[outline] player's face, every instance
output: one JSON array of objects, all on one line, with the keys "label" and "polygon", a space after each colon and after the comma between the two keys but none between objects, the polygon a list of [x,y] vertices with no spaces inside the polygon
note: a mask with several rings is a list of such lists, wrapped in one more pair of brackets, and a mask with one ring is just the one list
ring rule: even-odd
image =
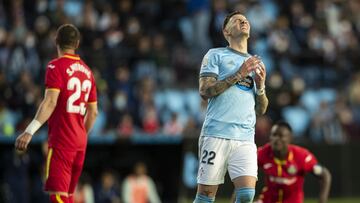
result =
[{"label": "player's face", "polygon": [[246,36],[249,37],[250,33],[250,24],[246,17],[240,14],[238,14],[231,17],[226,27],[227,30],[230,35],[234,37],[242,36]]},{"label": "player's face", "polygon": [[291,140],[291,133],[288,128],[276,125],[274,125],[271,130],[270,139],[270,144],[273,150],[278,151],[282,151],[287,149],[288,144],[290,144]]}]

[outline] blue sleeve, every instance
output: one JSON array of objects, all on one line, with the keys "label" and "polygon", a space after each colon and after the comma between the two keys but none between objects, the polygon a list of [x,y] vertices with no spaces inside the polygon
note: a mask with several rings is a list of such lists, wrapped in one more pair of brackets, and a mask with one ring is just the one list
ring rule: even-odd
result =
[{"label": "blue sleeve", "polygon": [[202,61],[200,72],[200,77],[213,77],[217,78],[219,74],[219,55],[215,52],[210,50],[204,57]]}]

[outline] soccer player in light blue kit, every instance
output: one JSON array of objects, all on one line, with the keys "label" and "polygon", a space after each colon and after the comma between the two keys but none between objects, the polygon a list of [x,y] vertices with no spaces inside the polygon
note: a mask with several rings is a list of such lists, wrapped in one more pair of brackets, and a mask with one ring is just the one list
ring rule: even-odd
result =
[{"label": "soccer player in light blue kit", "polygon": [[236,203],[248,203],[252,202],[254,197],[257,178],[257,150],[254,141],[256,115],[264,115],[268,105],[268,100],[265,93],[265,85],[266,69],[259,57],[248,54],[247,49],[247,42],[250,32],[250,25],[247,19],[239,12],[233,12],[225,18],[223,26],[223,32],[224,36],[229,43],[229,47],[210,49],[204,57],[201,67],[199,83],[199,91],[202,98],[208,100],[208,105],[205,119],[199,140],[199,158],[198,183],[197,194],[193,203],[207,203],[214,202],[219,183],[223,184],[226,171],[228,171],[235,188]]}]

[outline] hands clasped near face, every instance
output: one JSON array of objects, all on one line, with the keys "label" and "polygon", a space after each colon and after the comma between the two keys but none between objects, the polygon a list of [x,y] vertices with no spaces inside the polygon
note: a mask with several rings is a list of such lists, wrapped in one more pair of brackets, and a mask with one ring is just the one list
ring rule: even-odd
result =
[{"label": "hands clasped near face", "polygon": [[255,82],[257,86],[257,88],[261,88],[265,86],[266,72],[266,68],[264,64],[259,56],[255,55],[246,60],[235,74],[239,81],[247,76],[252,72],[254,71],[255,73]]}]

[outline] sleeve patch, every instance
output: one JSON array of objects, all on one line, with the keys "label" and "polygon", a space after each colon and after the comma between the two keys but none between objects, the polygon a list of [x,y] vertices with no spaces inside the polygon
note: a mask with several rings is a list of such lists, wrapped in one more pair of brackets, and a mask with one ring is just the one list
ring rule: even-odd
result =
[{"label": "sleeve patch", "polygon": [[53,64],[48,64],[48,66],[47,67],[51,69],[54,69],[55,67],[55,65]]}]

